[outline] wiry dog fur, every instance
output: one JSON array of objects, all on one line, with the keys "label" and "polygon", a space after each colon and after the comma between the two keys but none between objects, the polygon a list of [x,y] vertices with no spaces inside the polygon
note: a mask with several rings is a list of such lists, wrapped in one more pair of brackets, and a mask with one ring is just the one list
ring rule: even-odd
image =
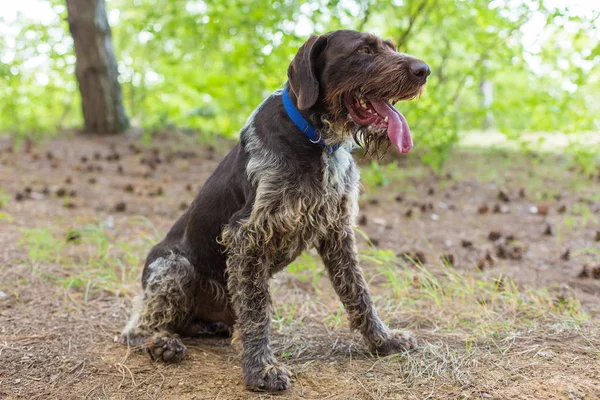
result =
[{"label": "wiry dog fur", "polygon": [[[359,174],[351,153],[356,142],[366,145],[369,152],[387,144],[387,136],[379,130],[356,125],[342,107],[346,96],[363,93],[396,100],[417,96],[425,82],[421,77],[410,75],[411,64],[420,61],[396,52],[391,43],[371,35],[350,31],[338,31],[319,36],[313,36],[298,52],[288,71],[290,95],[297,107],[316,128],[327,144],[340,144],[340,148],[330,153],[307,139],[287,116],[282,104],[281,91],[276,91],[257,108],[242,129],[240,141],[215,170],[190,206],[169,231],[164,240],[150,251],[142,277],[143,292],[136,302],[132,316],[121,337],[124,343],[145,348],[154,359],[176,362],[186,355],[186,348],[178,337],[211,334],[230,335],[233,328],[235,340],[241,346],[244,380],[247,387],[281,391],[289,387],[290,372],[275,359],[269,344],[272,307],[268,284],[269,278],[293,261],[303,250],[315,247],[321,256],[333,286],[348,314],[351,326],[362,333],[371,351],[381,355],[413,348],[416,342],[409,335],[388,329],[378,316],[359,266],[353,226],[357,212]],[[365,58],[364,46],[370,46],[374,59]]]}]

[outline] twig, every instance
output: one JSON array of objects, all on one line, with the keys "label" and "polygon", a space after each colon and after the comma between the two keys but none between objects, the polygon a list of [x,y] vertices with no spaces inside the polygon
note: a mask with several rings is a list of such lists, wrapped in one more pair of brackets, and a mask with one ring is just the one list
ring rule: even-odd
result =
[{"label": "twig", "polygon": [[364,390],[367,394],[368,396],[374,400],[377,400],[377,398],[370,393],[372,392],[368,390],[361,381],[359,378],[354,375],[352,376],[357,380],[360,385]]},{"label": "twig", "polygon": [[[415,13],[409,16],[409,21],[408,26],[400,36],[397,43],[396,43],[398,48],[404,47],[408,38],[416,24],[417,20],[421,14],[424,14],[424,11],[428,8],[429,4],[429,0],[423,0],[419,5]],[[432,5],[435,4],[435,1],[430,4]]]},{"label": "twig", "polygon": [[[499,38],[489,43],[488,46],[484,47],[476,61],[473,64],[471,71],[479,67],[487,58],[489,52],[498,45],[502,42],[507,40],[521,25],[517,24],[511,28],[506,38]],[[450,103],[452,104],[456,102],[462,91],[470,75],[465,73],[459,83]]]},{"label": "twig", "polygon": [[363,17],[359,23],[358,22],[357,29],[358,31],[362,31],[364,27],[370,16],[370,12],[371,10],[369,1],[366,2],[366,3]]},{"label": "twig", "polygon": [[0,341],[6,342],[15,341],[20,341],[30,339],[42,339],[50,337],[54,335],[55,334],[47,334],[43,335],[32,335],[22,336],[4,337],[0,337]]},{"label": "twig", "polygon": [[81,373],[85,367],[85,360],[82,361],[70,370],[69,371],[68,373],[71,374],[81,366],[83,365],[83,366],[80,372]]},{"label": "twig", "polygon": [[[158,371],[162,379],[160,384],[156,390],[156,391],[153,397],[155,399],[157,399],[161,390],[163,386],[165,381],[165,378],[164,373],[163,375],[161,371]],[[149,390],[150,388],[147,389]],[[147,392],[148,395],[148,390]]]},{"label": "twig", "polygon": [[93,391],[94,391],[100,386],[102,385],[100,384],[99,384],[95,386],[90,389],[85,396],[84,399],[87,399]]}]

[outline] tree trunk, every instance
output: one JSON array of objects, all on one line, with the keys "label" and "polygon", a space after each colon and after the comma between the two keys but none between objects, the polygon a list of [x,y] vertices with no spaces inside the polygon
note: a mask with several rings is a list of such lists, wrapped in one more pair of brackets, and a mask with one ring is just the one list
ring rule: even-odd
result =
[{"label": "tree trunk", "polygon": [[100,134],[119,133],[128,128],[129,122],[123,107],[121,89],[118,80],[118,74],[117,65],[113,49],[111,32],[108,22],[104,0],[66,0],[68,13],[69,28],[73,38],[76,58],[76,75],[82,100],[82,108],[86,131]]}]

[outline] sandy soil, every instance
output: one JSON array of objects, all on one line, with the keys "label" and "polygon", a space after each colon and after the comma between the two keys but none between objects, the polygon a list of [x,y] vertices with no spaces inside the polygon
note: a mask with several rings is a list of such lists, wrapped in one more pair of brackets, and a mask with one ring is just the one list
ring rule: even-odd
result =
[{"label": "sandy soil", "polygon": [[[424,346],[413,353],[379,359],[367,353],[357,334],[349,331],[340,306],[319,265],[299,272],[282,272],[273,282],[276,316],[273,327],[273,347],[294,373],[292,390],[277,397],[316,399],[422,399],[426,398],[579,399],[600,398],[600,336],[597,332],[600,292],[600,175],[589,179],[560,160],[497,152],[459,152],[439,175],[407,158],[387,157],[399,167],[370,168],[363,159],[363,188],[360,228],[370,239],[359,242],[363,252],[391,249],[394,253],[423,259],[424,268],[438,269],[444,257],[460,275],[474,276],[484,282],[503,275],[513,279],[519,288],[541,288],[559,301],[569,298],[587,315],[578,324],[561,317],[538,316],[554,322],[525,327],[475,335],[477,327],[459,318],[449,319],[458,304],[416,299],[414,308],[397,306],[377,265],[367,259],[363,265],[382,315],[394,327],[411,329]],[[146,251],[171,225],[223,156],[228,144],[220,143],[214,147],[199,146],[182,136],[171,139],[156,139],[150,147],[132,138],[69,137],[16,149],[7,141],[0,145],[0,398],[55,399],[86,398],[236,399],[265,398],[273,396],[244,390],[237,353],[227,339],[186,339],[191,355],[179,365],[159,365],[113,341],[126,320]],[[77,232],[96,227],[91,239],[80,242]]]}]

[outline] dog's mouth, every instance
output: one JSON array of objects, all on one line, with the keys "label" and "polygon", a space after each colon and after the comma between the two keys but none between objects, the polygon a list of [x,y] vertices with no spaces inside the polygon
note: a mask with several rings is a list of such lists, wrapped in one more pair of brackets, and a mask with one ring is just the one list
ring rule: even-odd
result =
[{"label": "dog's mouth", "polygon": [[366,98],[359,96],[345,96],[345,106],[350,116],[355,123],[360,126],[369,126],[377,130],[387,131],[387,135],[392,144],[394,144],[402,154],[408,153],[413,147],[413,143],[410,130],[406,119],[402,114],[395,109],[389,100],[374,98]]}]

